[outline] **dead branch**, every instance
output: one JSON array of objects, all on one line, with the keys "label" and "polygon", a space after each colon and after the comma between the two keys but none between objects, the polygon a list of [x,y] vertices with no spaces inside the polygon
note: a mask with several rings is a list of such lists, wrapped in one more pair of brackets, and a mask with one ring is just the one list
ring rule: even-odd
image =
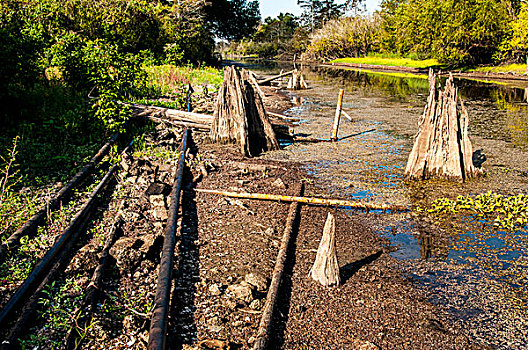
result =
[{"label": "dead branch", "polygon": [[196,192],[208,193],[212,194],[223,195],[228,197],[237,198],[267,200],[289,202],[296,202],[315,205],[338,206],[370,210],[383,210],[404,211],[408,211],[408,208],[404,206],[387,204],[380,204],[356,201],[310,197],[304,197],[253,193],[243,193],[224,191],[205,189],[196,189]]}]

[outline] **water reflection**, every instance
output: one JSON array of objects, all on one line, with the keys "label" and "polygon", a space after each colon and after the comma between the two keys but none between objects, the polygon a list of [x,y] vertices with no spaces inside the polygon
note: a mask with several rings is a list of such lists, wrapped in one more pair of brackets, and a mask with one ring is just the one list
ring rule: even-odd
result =
[{"label": "water reflection", "polygon": [[[469,111],[471,121],[469,128],[469,134],[490,139],[497,139],[512,143],[516,146],[523,147],[528,147],[528,99],[528,88],[520,88],[465,79],[457,78],[456,85],[459,89],[459,95],[464,102]],[[428,92],[428,82],[425,76],[417,77],[400,76],[393,74],[382,74],[353,70],[337,69],[325,67],[310,67],[305,70],[308,80],[345,87],[349,91],[361,91],[365,93],[376,93],[383,92],[388,96],[399,100],[414,101],[424,103]],[[360,105],[345,106],[345,108],[361,108]],[[334,101],[321,101],[321,104],[330,104]],[[443,77],[439,80],[441,85],[446,78]]]}]

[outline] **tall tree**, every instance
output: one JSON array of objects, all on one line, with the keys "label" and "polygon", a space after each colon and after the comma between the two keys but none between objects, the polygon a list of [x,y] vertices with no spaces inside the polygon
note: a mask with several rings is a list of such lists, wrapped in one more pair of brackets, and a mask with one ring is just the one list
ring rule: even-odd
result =
[{"label": "tall tree", "polygon": [[382,4],[382,14],[384,19],[382,39],[382,45],[386,50],[405,55],[410,54],[415,54],[419,57],[431,57],[436,58],[446,63],[457,65],[461,64],[489,62],[493,54],[497,49],[506,33],[512,7],[508,1],[491,0],[386,0]]},{"label": "tall tree", "polygon": [[261,19],[258,0],[214,0],[209,3],[206,9],[207,13],[207,17],[211,25],[215,35],[219,38],[231,40],[239,40],[245,37],[251,36],[255,31],[259,24]]},{"label": "tall tree", "polygon": [[305,27],[309,28],[312,31],[323,26],[329,20],[338,18],[344,14],[345,6],[347,4],[336,4],[334,0],[298,0],[297,3],[303,10],[301,17]]}]

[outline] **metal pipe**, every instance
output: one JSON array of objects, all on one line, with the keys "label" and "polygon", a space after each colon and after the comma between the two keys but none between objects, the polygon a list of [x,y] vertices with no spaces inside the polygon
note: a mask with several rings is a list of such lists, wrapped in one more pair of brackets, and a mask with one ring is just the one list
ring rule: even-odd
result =
[{"label": "metal pipe", "polygon": [[81,223],[90,215],[94,205],[96,197],[103,191],[114,173],[118,169],[118,165],[114,164],[108,171],[95,189],[93,190],[88,199],[77,213],[69,225],[56,242],[36,266],[28,277],[17,290],[13,296],[9,300],[0,312],[0,326],[4,323],[14,310],[15,307],[20,304],[27,295],[29,291],[41,282],[45,278],[54,262],[56,257],[60,254],[65,244],[68,243],[72,235],[78,230]]},{"label": "metal pipe", "polygon": [[58,208],[60,204],[82,180],[83,180],[95,169],[95,165],[99,163],[104,156],[110,151],[112,145],[117,141],[119,134],[116,132],[91,159],[53,198],[36,213],[22,226],[6,240],[6,242],[0,246],[0,263],[4,260],[7,250],[12,248],[18,245],[21,238],[36,231],[37,227],[43,222],[46,217],[48,211],[54,210]]},{"label": "metal pipe", "polygon": [[[279,291],[283,276],[289,248],[296,219],[298,215],[300,204],[297,202],[292,202],[290,205],[288,216],[281,242],[279,253],[278,253],[269,289],[259,325],[253,350],[264,350],[268,348],[269,338],[271,331],[271,327],[276,303],[278,299]],[[302,196],[304,192],[304,184],[301,183],[298,196]]]},{"label": "metal pipe", "polygon": [[165,350],[166,338],[172,281],[173,260],[176,238],[177,221],[183,176],[184,163],[189,134],[189,130],[187,127],[183,133],[182,141],[180,147],[176,173],[171,195],[171,204],[169,210],[169,217],[167,221],[161,259],[160,263],[156,293],[149,334],[148,347],[149,350]]}]

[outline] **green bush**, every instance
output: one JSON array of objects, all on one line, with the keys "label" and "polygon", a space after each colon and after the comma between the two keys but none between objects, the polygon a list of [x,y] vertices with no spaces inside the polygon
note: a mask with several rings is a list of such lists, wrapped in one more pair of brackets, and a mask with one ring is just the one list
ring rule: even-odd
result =
[{"label": "green bush", "polygon": [[330,59],[342,57],[357,57],[366,55],[370,52],[378,50],[379,43],[380,19],[377,14],[372,16],[366,16],[346,17],[327,22],[322,28],[315,31],[311,36],[310,43],[307,49],[307,55],[317,58]]}]

